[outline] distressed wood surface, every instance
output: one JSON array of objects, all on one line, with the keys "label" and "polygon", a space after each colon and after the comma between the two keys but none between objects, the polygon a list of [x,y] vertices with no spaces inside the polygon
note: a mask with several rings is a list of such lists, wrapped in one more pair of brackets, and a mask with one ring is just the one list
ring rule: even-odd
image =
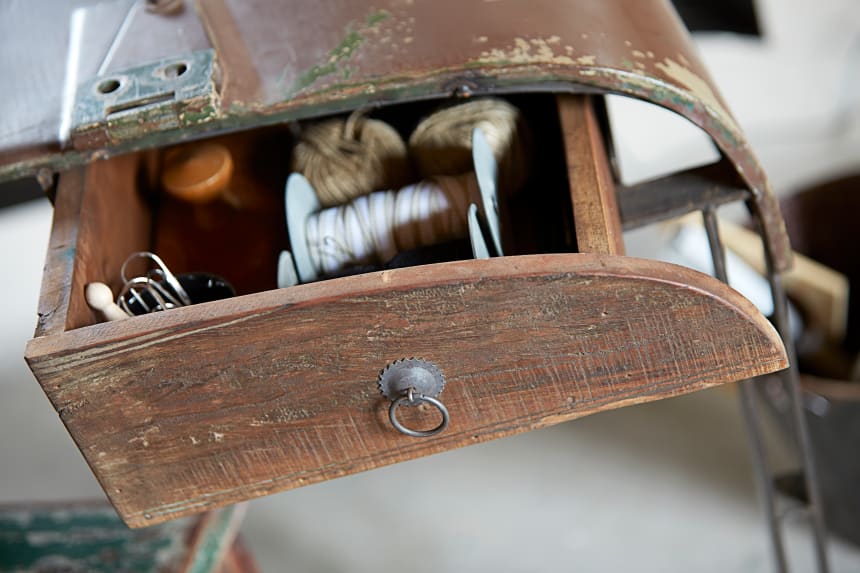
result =
[{"label": "distressed wood surface", "polygon": [[71,279],[73,273],[80,215],[84,189],[85,171],[82,167],[63,174],[59,181],[55,198],[52,228],[44,266],[38,306],[38,319],[35,335],[36,337],[63,333],[72,290]]},{"label": "distressed wood surface", "polygon": [[[242,295],[276,288],[276,263],[280,252],[289,242],[284,217],[284,183],[290,173],[288,162],[284,160],[292,143],[283,129],[261,129],[208,140],[226,147],[231,155],[235,168],[228,187],[229,201],[222,198],[203,205],[190,204],[160,192],[154,235],[154,249],[174,273],[206,271],[223,277]],[[191,142],[188,147],[200,144]]]},{"label": "distressed wood surface", "polygon": [[95,163],[87,168],[74,169],[60,176],[55,201],[52,229],[43,272],[38,311],[39,316],[35,336],[58,335],[66,330],[96,323],[101,319],[85,304],[84,289],[89,282],[98,281],[108,284],[116,295],[121,285],[120,270],[122,263],[132,252],[151,248],[152,214],[144,194],[140,192],[140,185],[153,177],[157,154],[153,152],[142,152]]},{"label": "distressed wood surface", "polygon": [[[108,284],[116,296],[122,285],[120,275],[121,265],[132,252],[151,249],[152,215],[144,194],[140,192],[141,183],[148,176],[147,171],[154,156],[145,154],[130,154],[106,161],[96,162],[86,170],[85,188],[77,221],[78,233],[73,251],[74,262],[65,328],[70,329],[93,324],[101,320],[87,304],[84,295],[85,285],[96,280]],[[74,213],[70,211],[63,217],[73,217]],[[62,274],[58,277],[61,281],[66,275]]]},{"label": "distressed wood surface", "polygon": [[[781,369],[787,365],[782,343],[771,326],[745,298],[712,278],[674,265],[624,257],[566,254],[498,258],[398,269],[266,292],[83,328],[60,335],[31,340],[27,350],[28,362],[119,513],[134,528],[258,496],[561,422],[607,409],[664,398]],[[434,361],[448,378],[442,397],[451,414],[450,428],[434,438],[416,439],[398,433],[387,422],[387,401],[378,393],[377,374],[389,361],[414,356]],[[418,427],[435,424],[434,413],[406,407],[406,421]]]},{"label": "distressed wood surface", "polygon": [[590,96],[561,94],[556,97],[561,128],[565,146],[577,244],[580,252],[619,255],[624,255],[623,238],[614,184],[602,136]]}]

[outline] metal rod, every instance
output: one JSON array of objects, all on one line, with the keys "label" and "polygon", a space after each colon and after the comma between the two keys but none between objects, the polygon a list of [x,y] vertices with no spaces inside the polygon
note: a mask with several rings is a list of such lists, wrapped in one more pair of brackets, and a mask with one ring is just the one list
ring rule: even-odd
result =
[{"label": "metal rod", "polygon": [[[739,382],[741,411],[750,447],[756,487],[764,507],[776,568],[779,573],[787,573],[788,567],[780,520],[776,507],[776,491],[769,467],[761,426],[757,411],[754,381],[750,379]],[[715,277],[728,285],[724,246],[720,240],[715,208],[710,205],[702,209],[703,220],[708,239],[712,257]]]},{"label": "metal rod", "polygon": [[[822,573],[828,573],[829,567],[826,546],[826,534],[818,476],[803,405],[796,351],[791,334],[786,295],[782,282],[782,277],[775,269],[771,246],[765,238],[763,242],[768,279],[771,288],[774,304],[774,323],[784,342],[789,361],[789,368],[781,373],[788,386],[794,427],[804,475],[804,484],[809,502],[818,570]],[[762,224],[760,211],[753,209],[756,221],[760,228]]]}]

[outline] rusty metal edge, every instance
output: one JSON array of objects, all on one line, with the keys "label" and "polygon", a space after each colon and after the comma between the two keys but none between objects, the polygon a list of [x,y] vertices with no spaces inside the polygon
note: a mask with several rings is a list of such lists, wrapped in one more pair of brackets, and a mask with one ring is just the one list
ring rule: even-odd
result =
[{"label": "rusty metal edge", "polygon": [[764,231],[773,251],[777,270],[782,271],[791,267],[791,250],[777,201],[761,166],[734,120],[709,105],[693,93],[649,75],[614,68],[590,66],[565,66],[529,63],[524,65],[470,67],[466,66],[425,72],[407,77],[387,78],[375,84],[340,84],[300,95],[284,102],[262,108],[235,104],[226,109],[218,109],[205,121],[180,129],[156,132],[150,136],[127,141],[102,149],[59,152],[9,165],[0,166],[0,181],[34,175],[45,167],[62,171],[78,165],[141,149],[167,145],[217,134],[347,111],[360,107],[368,107],[450,96],[457,87],[466,83],[474,95],[525,92],[583,92],[619,94],[643,100],[681,115],[705,131],[729,160],[750,190],[764,218]]}]

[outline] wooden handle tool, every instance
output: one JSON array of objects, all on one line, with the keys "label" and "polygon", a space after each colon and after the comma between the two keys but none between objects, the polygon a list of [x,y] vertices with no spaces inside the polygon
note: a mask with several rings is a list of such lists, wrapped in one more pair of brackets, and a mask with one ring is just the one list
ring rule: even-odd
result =
[{"label": "wooden handle tool", "polygon": [[88,304],[92,309],[100,313],[108,321],[120,320],[129,317],[114,301],[112,292],[109,286],[104,283],[98,282],[93,282],[86,285],[85,290],[85,297]]}]

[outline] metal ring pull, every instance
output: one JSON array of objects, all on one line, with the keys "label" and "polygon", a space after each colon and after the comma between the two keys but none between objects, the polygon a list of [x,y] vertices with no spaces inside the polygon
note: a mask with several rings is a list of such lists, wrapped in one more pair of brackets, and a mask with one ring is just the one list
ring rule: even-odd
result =
[{"label": "metal ring pull", "polygon": [[[445,382],[444,377],[438,367],[431,362],[416,358],[405,358],[392,362],[379,373],[379,386],[383,395],[392,401],[389,407],[389,419],[394,428],[406,435],[413,437],[429,437],[439,434],[447,428],[450,420],[449,412],[444,404],[437,398],[444,388]],[[398,420],[397,411],[402,405],[417,406],[423,403],[430,403],[442,414],[442,421],[438,426],[430,430],[417,430],[406,427]]]},{"label": "metal ring pull", "polygon": [[[450,419],[448,410],[441,401],[435,398],[421,394],[414,394],[414,389],[410,388],[406,394],[395,400],[391,404],[389,408],[389,419],[391,423],[397,430],[406,435],[414,437],[430,437],[440,433],[447,428]],[[398,419],[396,413],[399,407],[404,404],[411,406],[419,405],[422,403],[429,403],[436,407],[442,415],[442,421],[437,427],[430,430],[414,430],[403,425]]]}]

